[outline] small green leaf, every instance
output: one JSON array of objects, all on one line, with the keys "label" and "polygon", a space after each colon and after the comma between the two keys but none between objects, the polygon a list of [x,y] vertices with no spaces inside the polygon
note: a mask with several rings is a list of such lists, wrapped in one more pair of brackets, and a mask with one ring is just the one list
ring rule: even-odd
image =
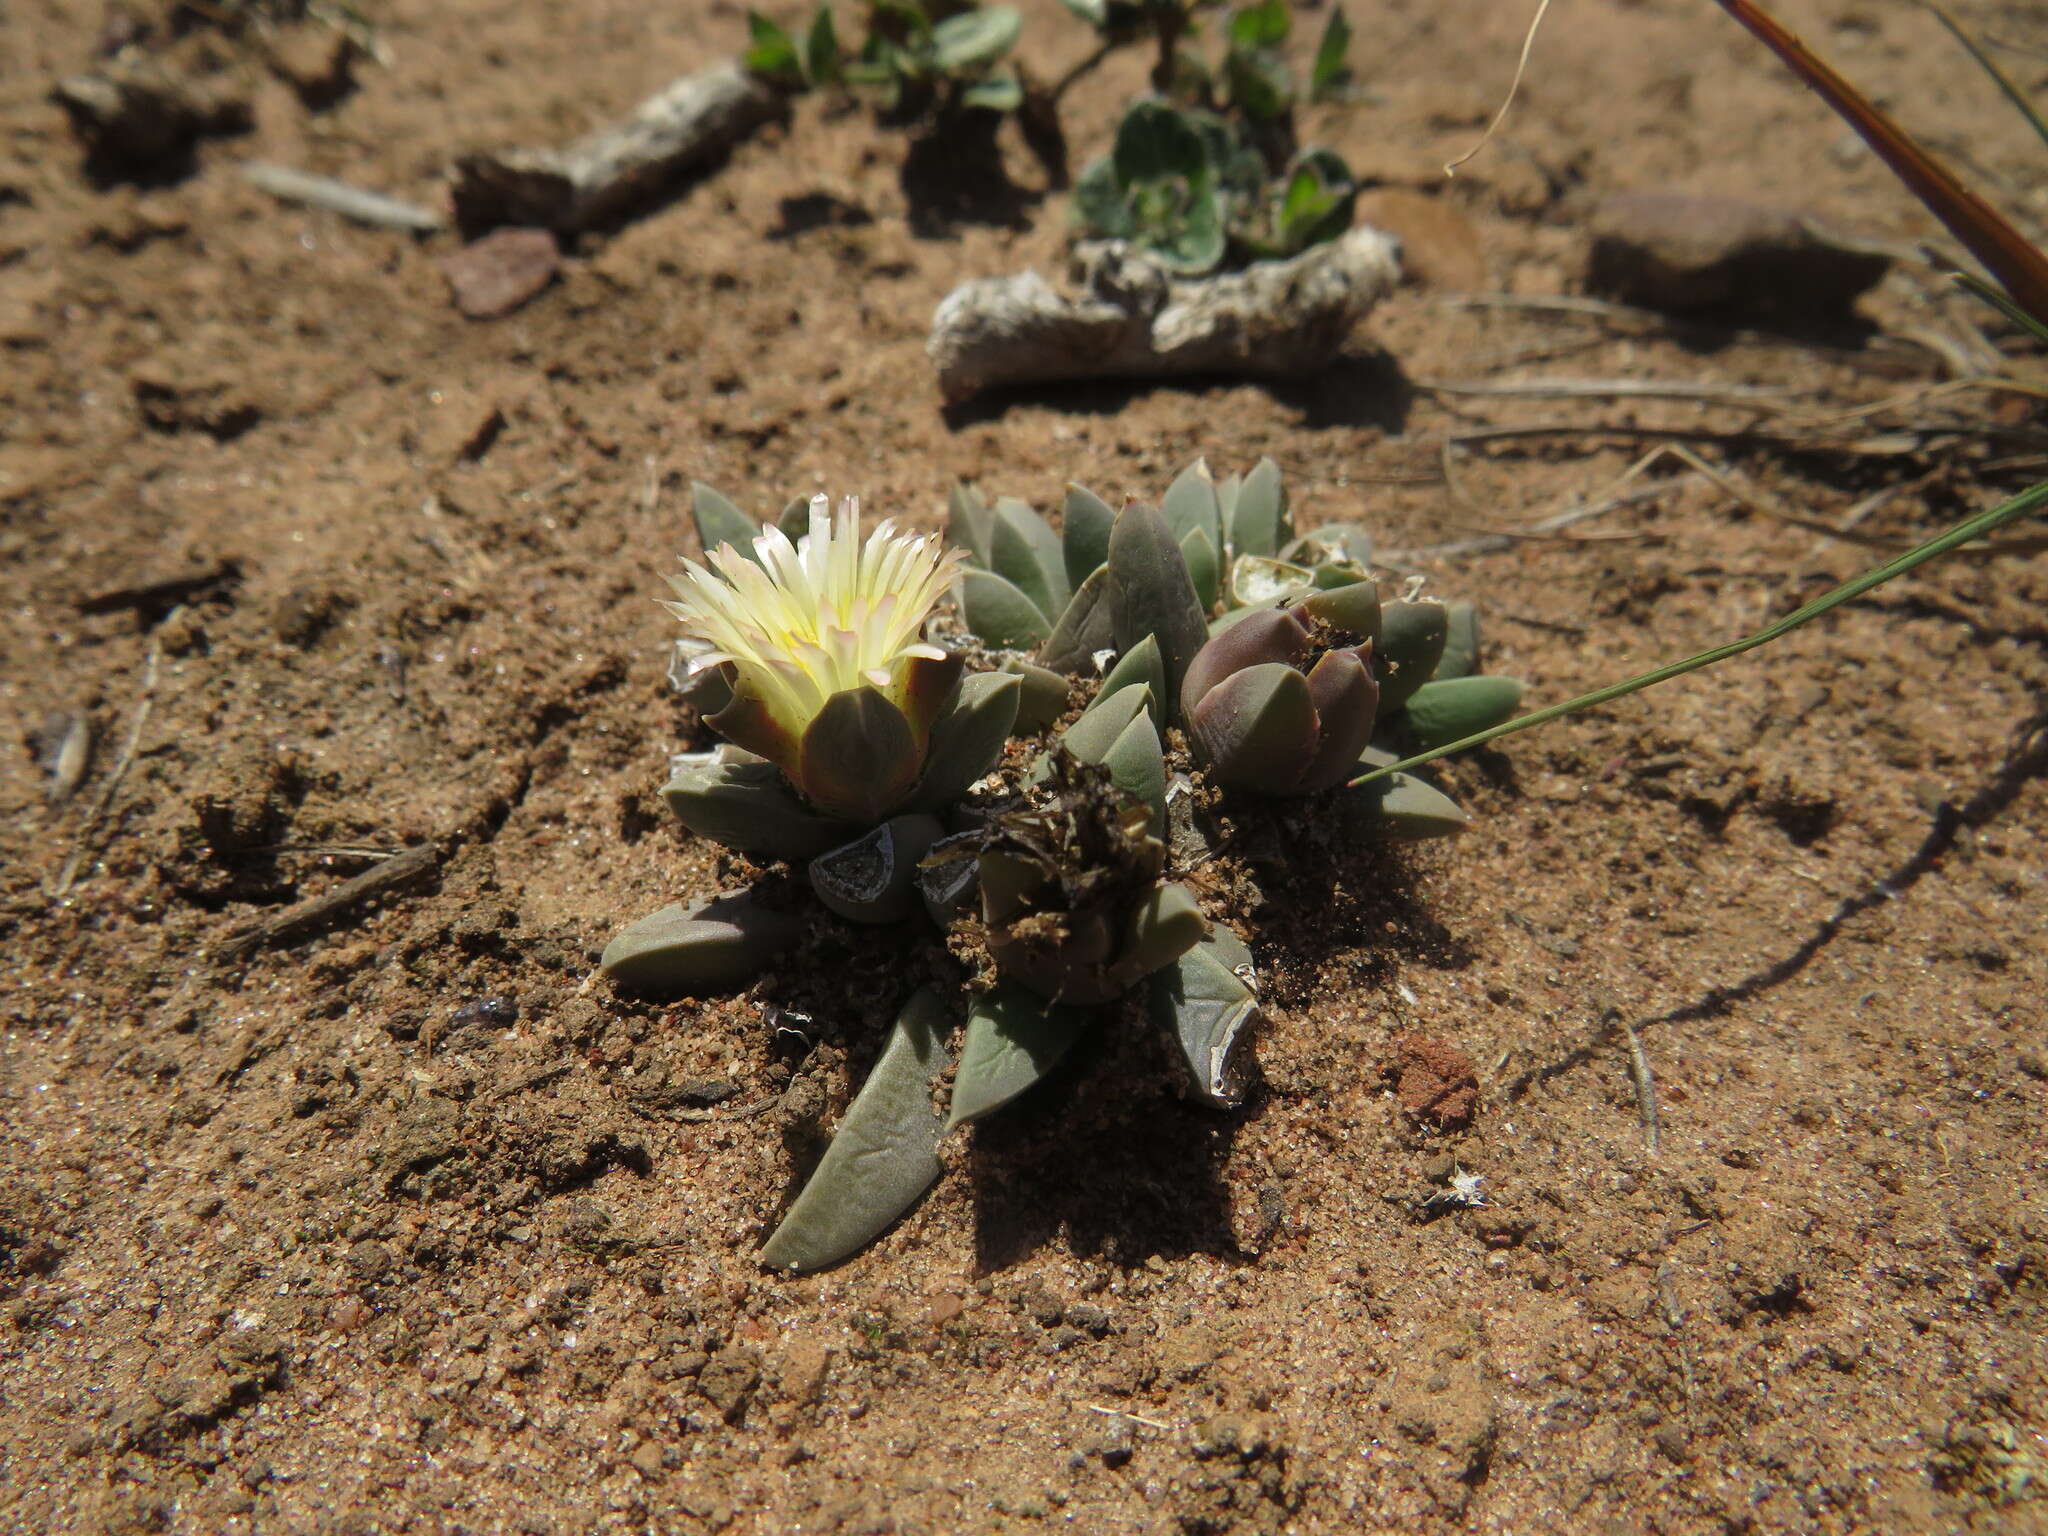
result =
[{"label": "small green leaf", "polygon": [[1218,554],[1205,531],[1196,528],[1185,535],[1181,543],[1181,552],[1197,595],[1205,614],[1216,606],[1221,581]]},{"label": "small green leaf", "polygon": [[1380,634],[1374,656],[1374,670],[1381,683],[1381,714],[1394,713],[1432,676],[1445,648],[1448,630],[1446,604],[1432,600],[1395,600],[1382,604]]},{"label": "small green leaf", "polygon": [[1070,596],[1060,538],[1043,518],[1021,500],[1000,497],[994,508],[990,545],[990,567],[1025,594],[1047,618],[1062,612]]},{"label": "small green leaf", "polygon": [[1027,650],[1046,638],[1052,627],[1037,605],[1013,584],[990,571],[969,567],[960,574],[960,599],[963,619],[970,631],[988,645],[1000,649]]},{"label": "small green leaf", "polygon": [[1198,530],[1206,534],[1213,549],[1220,549],[1225,539],[1216,482],[1205,458],[1198,458],[1176,476],[1160,503],[1160,511],[1177,542],[1185,540],[1189,533]]},{"label": "small green leaf", "polygon": [[1023,99],[1023,90],[1018,78],[1009,74],[997,74],[976,82],[961,93],[961,101],[964,106],[1002,113],[1013,112],[1021,106]]},{"label": "small green leaf", "polygon": [[805,36],[804,51],[804,73],[809,83],[814,86],[839,83],[842,73],[842,53],[830,4],[821,4]]},{"label": "small green leaf", "polygon": [[1430,750],[1489,729],[1513,717],[1521,702],[1523,685],[1516,679],[1490,676],[1469,676],[1425,682],[1406,702],[1406,720],[1420,748]]},{"label": "small green leaf", "polygon": [[1076,589],[1097,569],[1107,562],[1109,540],[1115,519],[1114,511],[1095,493],[1077,484],[1069,484],[1064,499],[1062,515],[1062,546],[1068,581]]},{"label": "small green leaf", "polygon": [[812,1271],[846,1258],[875,1238],[916,1203],[943,1171],[936,1149],[945,1127],[931,1109],[931,1092],[952,1062],[943,1042],[949,1026],[945,1008],[935,991],[920,988],[899,1016],[880,1058],[845,1115],[828,1150],[760,1255],[763,1265],[783,1271]]},{"label": "small green leaf", "polygon": [[946,534],[950,541],[968,552],[976,564],[986,569],[990,567],[990,546],[992,534],[992,514],[975,488],[966,482],[956,482],[949,493],[949,517]]},{"label": "small green leaf", "polygon": [[762,531],[760,525],[715,489],[701,482],[691,483],[693,519],[696,525],[702,550],[707,556],[723,545],[729,544],[739,553],[758,564],[760,559],[754,548],[754,541]]},{"label": "small green leaf", "polygon": [[939,811],[951,805],[1000,761],[1008,737],[1016,722],[1025,688],[1022,677],[1006,671],[973,673],[963,679],[951,709],[936,721],[931,731],[923,777],[909,804],[914,810]]},{"label": "small green leaf", "polygon": [[1289,537],[1288,501],[1283,477],[1278,465],[1269,457],[1263,457],[1242,482],[1230,510],[1228,521],[1228,542],[1233,556],[1276,557]]},{"label": "small green leaf", "polygon": [[1258,1015],[1257,998],[1239,974],[1250,974],[1251,954],[1237,934],[1219,924],[1212,928],[1211,934],[1153,977],[1148,1009],[1155,1022],[1179,1044],[1197,1095],[1216,1108],[1232,1108],[1239,1102],[1242,1092],[1231,1071],[1231,1057],[1245,1027]]},{"label": "small green leaf", "polygon": [[1105,156],[1087,165],[1074,184],[1070,209],[1071,221],[1086,234],[1096,238],[1132,238],[1136,233],[1135,222],[1111,157]]},{"label": "small green leaf", "polygon": [[1178,959],[1209,935],[1212,926],[1202,913],[1195,898],[1183,885],[1166,883],[1149,892],[1134,915],[1129,944],[1117,967],[1129,986]]},{"label": "small green leaf", "polygon": [[1132,502],[1119,515],[1112,533],[1107,573],[1107,591],[1113,643],[1120,653],[1132,649],[1148,635],[1156,637],[1166,672],[1166,692],[1159,724],[1171,725],[1187,665],[1208,638],[1206,617],[1176,540],[1157,509],[1144,502]]},{"label": "small green leaf", "polygon": [[809,926],[801,914],[764,908],[751,892],[744,891],[689,905],[670,905],[625,927],[608,943],[599,968],[623,989],[665,997],[716,995],[749,984],[775,957],[795,943]]},{"label": "small green leaf", "polygon": [[[1455,834],[1466,829],[1472,818],[1444,793],[1419,778],[1406,773],[1394,773],[1356,786],[1351,793],[1378,821],[1385,835],[1396,840],[1414,841]],[[1360,767],[1380,767],[1384,764],[1362,759]]]},{"label": "small green leaf", "polygon": [[1031,736],[1050,727],[1066,710],[1070,691],[1068,680],[1063,674],[1020,657],[1008,656],[1001,662],[1001,672],[1019,677],[1020,683],[1019,700],[1016,718],[1011,729],[1014,736]]},{"label": "small green leaf", "polygon": [[1225,56],[1225,75],[1231,105],[1255,123],[1274,123],[1284,117],[1292,106],[1292,90],[1284,62],[1276,56],[1233,48]]},{"label": "small green leaf", "polygon": [[1291,29],[1291,15],[1287,0],[1260,0],[1260,3],[1244,6],[1232,12],[1227,25],[1227,36],[1231,47],[1252,50],[1280,47],[1286,41]]},{"label": "small green leaf", "polygon": [[797,49],[789,34],[773,21],[749,8],[747,15],[751,42],[743,56],[743,64],[750,73],[779,84],[801,84],[802,74]]},{"label": "small green leaf", "polygon": [[1150,813],[1149,829],[1154,836],[1163,836],[1166,825],[1166,777],[1162,746],[1150,709],[1134,715],[1101,760],[1119,790],[1144,804]]},{"label": "small green leaf", "polygon": [[1481,643],[1480,630],[1476,606],[1468,601],[1454,601],[1447,605],[1447,637],[1445,649],[1433,673],[1433,681],[1464,677],[1476,670]]},{"label": "small green leaf", "polygon": [[1149,633],[1138,644],[1122,654],[1103,679],[1096,698],[1098,704],[1122,689],[1134,685],[1146,686],[1156,700],[1166,697],[1166,673],[1157,638]]},{"label": "small green leaf", "polygon": [[1107,563],[1091,574],[1080,586],[1052,628],[1052,632],[1041,647],[1037,659],[1043,666],[1063,673],[1082,674],[1093,671],[1093,658],[1098,652],[1115,649],[1110,570]]},{"label": "small green leaf", "polygon": [[1318,44],[1311,70],[1310,96],[1312,101],[1325,101],[1341,94],[1352,79],[1347,56],[1353,34],[1342,5],[1333,6]]},{"label": "small green leaf", "polygon": [[798,799],[778,769],[763,761],[738,763],[683,762],[660,793],[675,815],[692,832],[760,860],[805,860],[843,840],[849,830],[846,823],[815,814]]},{"label": "small green leaf", "polygon": [[1084,763],[1103,764],[1112,747],[1129,724],[1156,707],[1154,697],[1144,685],[1122,687],[1113,694],[1101,696],[1061,735],[1062,744]]},{"label": "small green leaf", "polygon": [[948,1131],[998,1109],[1029,1089],[1053,1070],[1094,1015],[1087,1009],[1052,1003],[1016,985],[1003,985],[977,999],[970,1009],[946,1127]]},{"label": "small green leaf", "polygon": [[939,22],[931,28],[931,55],[936,69],[948,74],[959,74],[984,68],[1011,50],[1021,31],[1020,12],[1006,5],[973,8]]}]

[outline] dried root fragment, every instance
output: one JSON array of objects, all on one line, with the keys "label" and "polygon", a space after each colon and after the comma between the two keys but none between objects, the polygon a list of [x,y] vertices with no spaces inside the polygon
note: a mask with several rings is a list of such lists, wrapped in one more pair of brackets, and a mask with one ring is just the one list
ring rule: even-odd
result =
[{"label": "dried root fragment", "polygon": [[784,96],[731,61],[683,77],[641,104],[625,121],[596,131],[562,149],[537,149],[471,154],[460,159],[453,198],[458,220],[466,231],[477,232],[501,225],[544,227],[566,235],[617,219],[670,190],[680,179],[714,161],[786,111]]},{"label": "dried root fragment", "polygon": [[1064,296],[1035,271],[967,282],[939,305],[927,347],[949,404],[993,388],[1075,379],[1168,377],[1217,373],[1285,377],[1311,371],[1330,362],[1355,325],[1399,280],[1399,242],[1378,229],[1362,227],[1286,261],[1257,262],[1242,272],[1177,281],[1159,261],[1121,240],[1078,246],[1070,272],[1077,296]]}]

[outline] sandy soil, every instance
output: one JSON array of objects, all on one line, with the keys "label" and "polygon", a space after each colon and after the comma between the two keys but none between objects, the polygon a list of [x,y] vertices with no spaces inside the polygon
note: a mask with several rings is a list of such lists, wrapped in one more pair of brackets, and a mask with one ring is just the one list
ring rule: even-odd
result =
[{"label": "sandy soil", "polygon": [[[929,946],[822,923],[797,959],[745,997],[653,1008],[589,981],[610,930],[736,872],[658,814],[664,754],[701,733],[666,686],[658,575],[685,547],[690,478],[761,510],[819,488],[931,525],[956,476],[1048,506],[1071,477],[1113,496],[1156,491],[1197,452],[1228,469],[1273,454],[1312,520],[1365,519],[1391,550],[1421,548],[1600,498],[1658,440],[1686,442],[1749,499],[1667,463],[1662,494],[1495,553],[1415,559],[1435,590],[1484,601],[1493,669],[1553,700],[1783,614],[1873,558],[1771,510],[1909,542],[2039,472],[2038,424],[2020,395],[1928,394],[1983,314],[1901,265],[1835,334],[1801,337],[1496,302],[1581,293],[1593,200],[1632,187],[1777,199],[1897,242],[1932,231],[1879,165],[1707,3],[1561,6],[1503,138],[1446,183],[1505,86],[1526,10],[1485,0],[1399,0],[1355,18],[1365,98],[1307,118],[1370,177],[1419,270],[1328,374],[1283,384],[1053,390],[943,415],[921,346],[933,305],[959,279],[1058,260],[1065,197],[1006,139],[1017,196],[971,223],[905,201],[903,134],[812,100],[669,203],[571,251],[555,286],[505,319],[464,320],[437,265],[457,242],[370,229],[270,200],[234,171],[259,156],[433,203],[463,150],[563,139],[738,46],[736,5],[368,0],[387,57],[334,101],[285,80],[319,72],[331,33],[288,27],[274,62],[215,31],[198,65],[251,103],[253,123],[153,187],[94,180],[49,86],[93,63],[108,21],[96,5],[14,0],[0,11],[0,685],[18,748],[0,756],[5,1037],[0,1056],[0,1522],[17,1531],[1637,1531],[2034,1531],[2048,1429],[2044,768],[2048,571],[2040,555],[1945,563],[1730,667],[1508,743],[1446,773],[1480,821],[1457,845],[1394,858],[1338,842],[1315,817],[1275,828],[1253,916],[1272,1003],[1246,1108],[1224,1117],[1185,1103],[1135,1017],[1029,1102],[949,1147],[950,1176],[883,1242],[832,1273],[788,1281],[754,1259]],[[1919,11],[1787,0],[1788,16],[2025,219],[2048,214],[2041,149]],[[429,839],[447,854],[432,874],[327,928],[239,955],[229,936]],[[1455,1136],[1407,1117],[1385,1078],[1398,1039],[1418,1031],[1478,1062],[1480,1106]],[[1545,376],[1763,389],[1772,401],[1533,399],[1442,390]],[[1145,63],[1120,56],[1067,103],[1076,162],[1098,152]],[[40,755],[50,716],[89,716],[99,743],[78,791],[53,805]],[[1078,23],[1034,2],[1022,53],[1046,77],[1087,50]],[[1978,26],[2039,50],[2032,7],[1971,4]],[[1430,1203],[1453,1166],[1483,1175],[1484,1207]],[[1657,1146],[1639,1110],[1630,1035],[1656,1079]],[[2048,79],[2039,51],[2004,55],[2030,89]]]}]

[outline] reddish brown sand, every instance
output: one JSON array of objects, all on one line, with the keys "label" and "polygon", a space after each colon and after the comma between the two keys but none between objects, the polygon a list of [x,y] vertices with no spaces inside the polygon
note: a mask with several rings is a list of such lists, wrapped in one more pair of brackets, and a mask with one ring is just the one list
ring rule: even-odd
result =
[{"label": "reddish brown sand", "polygon": [[[921,348],[932,306],[959,279],[1058,261],[1066,201],[1006,137],[1019,195],[1007,224],[910,217],[901,133],[812,100],[669,205],[570,252],[556,286],[502,320],[463,319],[437,263],[456,248],[273,202],[233,169],[261,157],[433,203],[462,150],[564,139],[739,45],[738,5],[366,0],[390,60],[319,112],[231,47],[256,123],[162,187],[94,186],[48,85],[93,60],[99,5],[19,0],[0,11],[0,684],[18,746],[0,759],[6,983],[0,1114],[0,1525],[18,1531],[411,1532],[2041,1531],[2044,1502],[1995,1503],[1994,1479],[2040,1493],[2047,1400],[2042,713],[2048,685],[2042,556],[1949,561],[1729,667],[1516,740],[1446,772],[1478,822],[1460,842],[1394,858],[1340,842],[1313,812],[1274,827],[1209,895],[1254,925],[1271,1008],[1241,1113],[1186,1104],[1134,1015],[1037,1097],[948,1147],[949,1176],[899,1228],[837,1271],[789,1281],[754,1259],[929,946],[828,924],[752,995],[652,1008],[589,979],[618,924],[743,872],[669,826],[655,796],[668,750],[703,738],[666,686],[658,575],[684,549],[692,477],[760,511],[821,488],[931,526],[955,476],[1049,505],[1070,477],[1112,496],[1156,491],[1197,452],[1227,470],[1273,454],[1307,520],[1365,519],[1392,551],[1527,523],[1605,493],[1662,429],[1684,429],[1750,502],[1696,478],[1545,539],[1420,565],[1435,591],[1484,601],[1494,669],[1551,701],[1782,615],[1874,557],[1765,510],[1836,524],[1884,490],[1858,528],[1892,548],[2019,487],[2041,451],[2026,398],[1990,391],[1921,399],[1981,311],[1905,267],[1862,302],[1863,332],[1800,340],[1457,299],[1579,294],[1592,199],[1628,187],[1781,200],[1900,242],[1933,232],[1880,166],[1705,0],[1558,6],[1503,136],[1446,183],[1506,86],[1528,7],[1478,0],[1352,5],[1364,99],[1305,115],[1371,179],[1425,276],[1381,308],[1334,372],[1282,385],[1055,389],[946,419]],[[1787,0],[1790,19],[2023,217],[2048,212],[2042,149],[1920,11]],[[225,937],[424,839],[460,841],[439,873],[322,932],[232,960]],[[1393,1042],[1418,1032],[1477,1063],[1477,1112],[1454,1134],[1402,1112]],[[1765,389],[1777,404],[1453,395],[1425,387],[1545,376]],[[30,740],[51,712],[89,712],[100,742],[85,784],[53,807]],[[1098,153],[1145,60],[1120,55],[1068,100],[1076,161]],[[1970,4],[2022,82],[2048,76],[2031,7]],[[1046,77],[1087,51],[1080,23],[1034,0],[1022,54]],[[87,613],[88,599],[197,573],[221,578]],[[1647,1143],[1629,1033],[1655,1075],[1660,1145]],[[1830,416],[1826,449],[1793,451],[1739,431],[1811,433]],[[1436,1199],[1453,1169],[1482,1175],[1479,1207]],[[1532,423],[1574,431],[1449,443],[1457,434]]]}]

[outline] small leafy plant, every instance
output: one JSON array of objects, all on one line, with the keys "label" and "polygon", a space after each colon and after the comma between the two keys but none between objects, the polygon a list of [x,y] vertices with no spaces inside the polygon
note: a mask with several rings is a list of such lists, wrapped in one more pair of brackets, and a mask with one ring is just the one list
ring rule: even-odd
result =
[{"label": "small leafy plant", "polygon": [[946,119],[972,108],[1008,113],[1023,101],[1017,77],[997,68],[1021,34],[1021,17],[1013,7],[906,0],[870,0],[867,33],[858,50],[848,54],[841,43],[831,5],[821,5],[798,37],[756,11],[747,13],[752,41],[744,59],[751,72],[793,91],[839,85],[870,91],[885,116],[902,121]]},{"label": "small leafy plant", "polygon": [[[676,760],[664,797],[686,827],[760,861],[802,866],[808,897],[759,887],[660,910],[621,931],[601,963],[620,986],[675,996],[742,986],[826,913],[857,923],[945,932],[951,953],[982,958],[953,994],[928,986],[911,996],[819,1165],[762,1252],[772,1268],[813,1269],[849,1256],[898,1218],[941,1173],[937,1144],[951,1130],[1000,1109],[1051,1072],[1082,1034],[1131,999],[1180,1054],[1192,1096],[1222,1108],[1238,1100],[1232,1052],[1258,1010],[1252,953],[1243,936],[1213,921],[1173,872],[1221,851],[1194,794],[1196,775],[1243,806],[1336,793],[1389,838],[1454,833],[1468,818],[1433,785],[1401,774],[1354,792],[1336,788],[1362,765],[1377,764],[1430,689],[1470,680],[1478,632],[1468,610],[1381,594],[1366,574],[1364,534],[1341,526],[1295,536],[1278,471],[1269,461],[1219,486],[1198,462],[1157,507],[1135,501],[1119,512],[1074,486],[1058,533],[1025,504],[955,492],[956,550],[881,526],[861,542],[856,508],[807,505],[808,531],[792,540],[795,505],[765,529],[706,486],[696,489],[696,517],[708,556],[674,579],[694,701],[728,746]],[[1057,641],[974,672],[924,634],[942,589],[956,583],[965,618],[987,647]],[[1006,752],[1013,731],[1037,744]]]}]

